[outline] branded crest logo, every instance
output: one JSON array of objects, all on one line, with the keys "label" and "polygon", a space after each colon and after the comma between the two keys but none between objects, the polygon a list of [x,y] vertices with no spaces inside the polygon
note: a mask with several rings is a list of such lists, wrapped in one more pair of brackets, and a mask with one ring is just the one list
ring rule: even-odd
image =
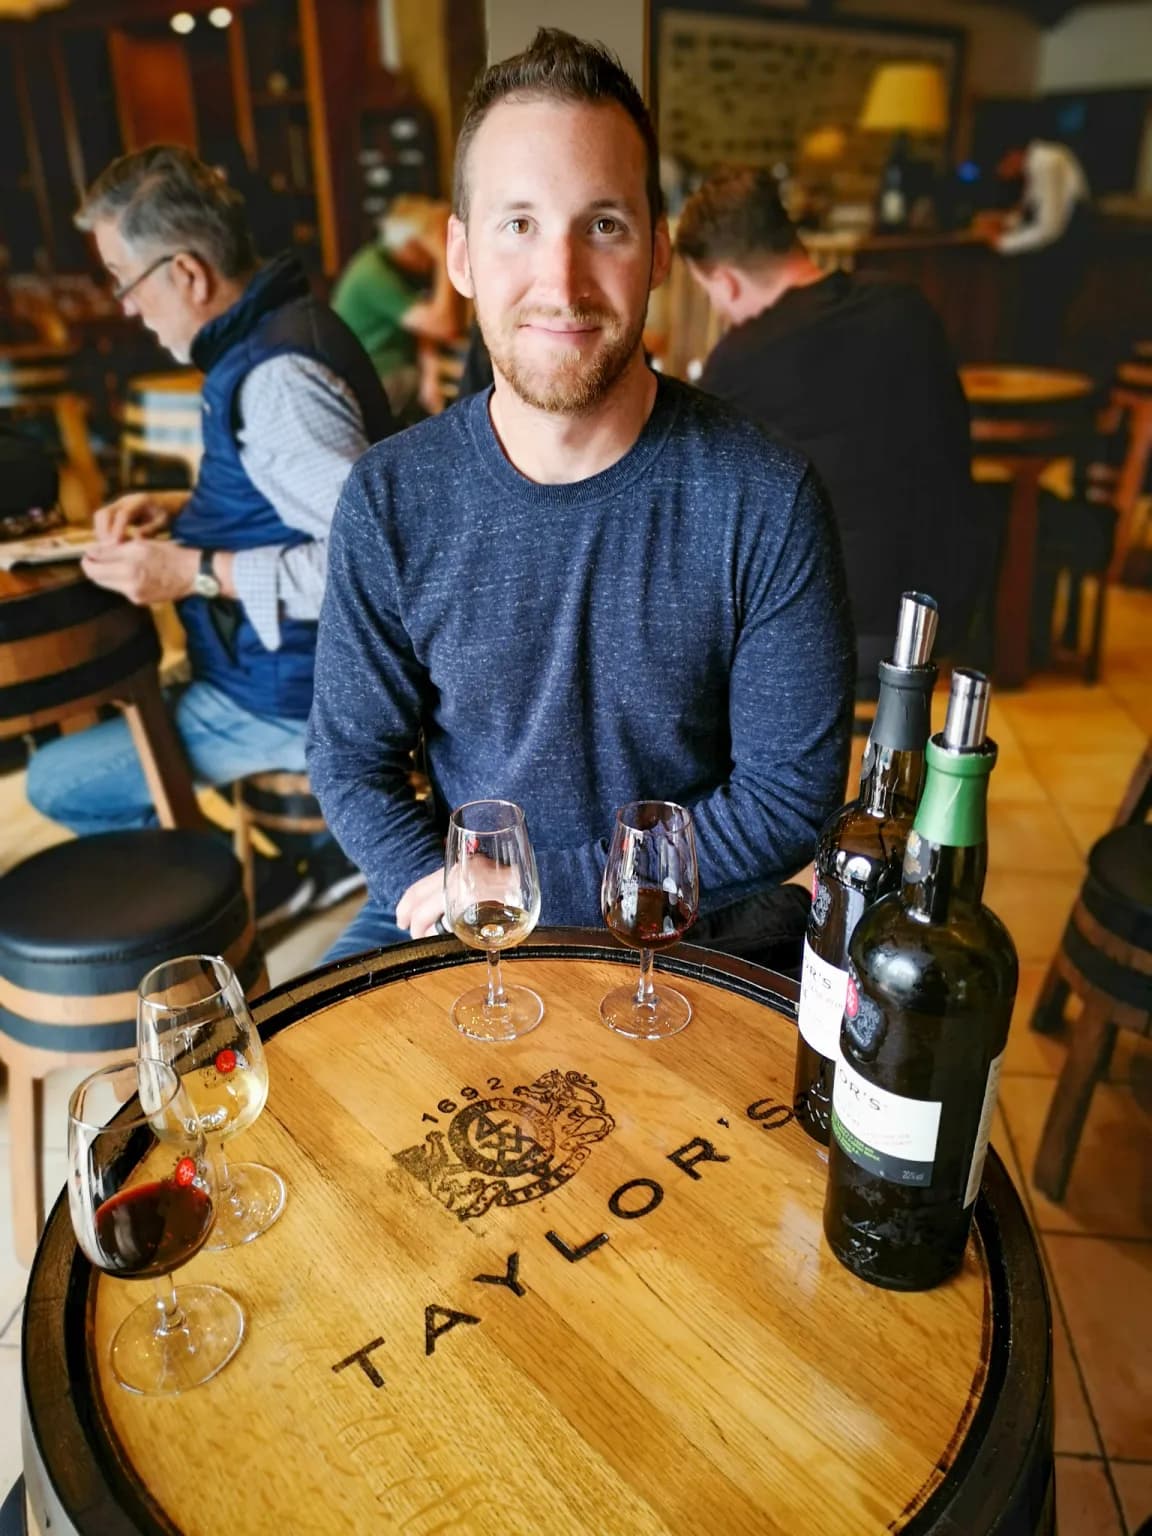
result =
[{"label": "branded crest logo", "polygon": [[594,1081],[580,1073],[553,1069],[529,1085],[515,1087],[509,1096],[494,1096],[467,1104],[454,1115],[446,1132],[430,1131],[423,1144],[403,1149],[394,1158],[409,1175],[425,1185],[441,1204],[463,1221],[483,1214],[493,1206],[514,1207],[545,1196],[570,1179],[589,1157],[592,1146],[616,1128]]}]

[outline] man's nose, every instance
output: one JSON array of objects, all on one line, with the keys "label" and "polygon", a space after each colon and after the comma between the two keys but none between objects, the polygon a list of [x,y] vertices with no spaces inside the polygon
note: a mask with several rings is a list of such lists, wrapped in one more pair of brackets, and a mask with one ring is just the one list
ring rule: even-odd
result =
[{"label": "man's nose", "polygon": [[566,233],[553,238],[547,245],[540,286],[558,307],[572,307],[586,296],[587,274],[582,245],[576,237]]}]

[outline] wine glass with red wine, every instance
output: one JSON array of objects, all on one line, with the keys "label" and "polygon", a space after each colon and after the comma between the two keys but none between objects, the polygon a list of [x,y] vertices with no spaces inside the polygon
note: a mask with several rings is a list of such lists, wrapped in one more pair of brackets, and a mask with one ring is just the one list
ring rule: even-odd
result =
[{"label": "wine glass with red wine", "polygon": [[688,998],[662,982],[658,987],[653,980],[654,953],[676,944],[696,918],[699,898],[697,863],[692,816],[688,810],[671,802],[641,801],[624,806],[618,813],[602,884],[601,901],[605,923],[616,937],[642,952],[638,985],[618,987],[607,993],[600,1006],[601,1017],[609,1027],[632,1038],[662,1039],[681,1031],[693,1017]]},{"label": "wine glass with red wine", "polygon": [[246,1319],[240,1305],[226,1291],[205,1283],[174,1286],[171,1275],[203,1248],[214,1223],[214,1194],[202,1131],[177,1073],[167,1064],[142,1057],[135,1062],[102,1068],[77,1085],[69,1103],[69,1206],[78,1244],[93,1265],[107,1275],[122,1279],[156,1281],[157,1296],[128,1314],[112,1339],[109,1359],[116,1378],[127,1389],[146,1395],[171,1396],[208,1381],[227,1364],[241,1344]]}]

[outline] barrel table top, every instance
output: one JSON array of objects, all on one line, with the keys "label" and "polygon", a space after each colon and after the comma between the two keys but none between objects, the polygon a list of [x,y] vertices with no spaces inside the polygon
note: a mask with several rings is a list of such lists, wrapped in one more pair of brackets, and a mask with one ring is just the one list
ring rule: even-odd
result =
[{"label": "barrel table top", "polygon": [[771,973],[685,946],[665,959],[696,1010],[690,1028],[665,1043],[630,1042],[599,1023],[597,1002],[636,960],[593,933],[538,934],[506,964],[506,980],[533,984],[546,1003],[540,1028],[511,1045],[471,1043],[448,1020],[452,999],[482,976],[479,964],[453,940],[427,941],[333,967],[273,992],[255,1008],[267,1046],[271,1088],[265,1113],[232,1151],[278,1167],[290,1190],[286,1213],[271,1231],[239,1251],[200,1255],[175,1278],[221,1283],[247,1308],[249,1331],[238,1357],[208,1385],[175,1399],[142,1399],[118,1388],[107,1366],[107,1340],[144,1288],[96,1276],[74,1246],[65,1203],[50,1218],[29,1283],[24,1338],[26,1461],[35,1515],[58,1533],[485,1532],[958,1533],[1048,1530],[1051,1456],[1049,1311],[1035,1246],[1011,1182],[992,1154],[966,1264],[956,1280],[926,1295],[871,1289],[841,1268],[822,1242],[823,1155],[790,1114],[796,987]]}]

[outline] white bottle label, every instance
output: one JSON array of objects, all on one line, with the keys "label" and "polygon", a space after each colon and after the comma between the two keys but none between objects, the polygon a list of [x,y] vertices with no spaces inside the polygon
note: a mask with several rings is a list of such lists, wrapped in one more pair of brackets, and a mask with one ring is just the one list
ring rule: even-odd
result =
[{"label": "white bottle label", "polygon": [[841,1057],[837,1060],[833,1096],[832,1130],[841,1149],[857,1165],[888,1181],[907,1186],[926,1186],[931,1184],[942,1106],[941,1101],[924,1101],[903,1097],[871,1084]]},{"label": "white bottle label", "polygon": [[848,983],[848,972],[832,965],[815,954],[805,939],[798,1019],[800,1032],[809,1046],[824,1057],[833,1060],[839,1055],[839,1041]]},{"label": "white bottle label", "polygon": [[979,1190],[990,1136],[991,1124],[997,1100],[998,1090],[1004,1052],[1000,1053],[990,1064],[983,1103],[964,1200],[965,1208],[973,1202]]}]

